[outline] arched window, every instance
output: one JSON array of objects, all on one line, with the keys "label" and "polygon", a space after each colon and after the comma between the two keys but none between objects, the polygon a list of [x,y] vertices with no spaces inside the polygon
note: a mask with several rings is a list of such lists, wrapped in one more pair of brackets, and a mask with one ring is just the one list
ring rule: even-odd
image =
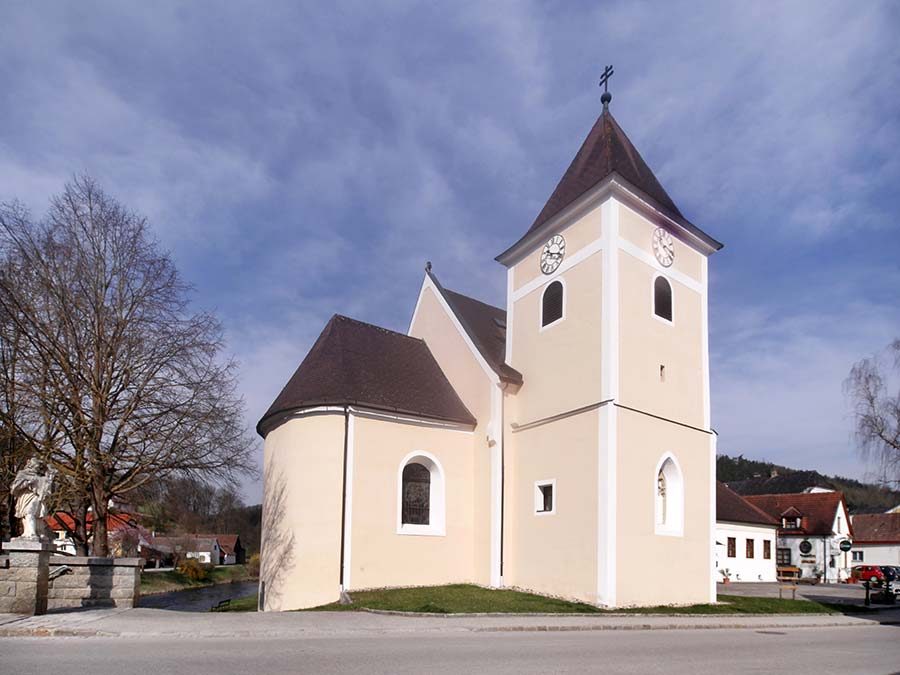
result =
[{"label": "arched window", "polygon": [[401,463],[398,474],[397,505],[397,534],[432,535],[445,535],[445,496],[444,473],[436,457],[426,452],[415,452],[409,454]]},{"label": "arched window", "polygon": [[673,314],[672,303],[672,289],[670,284],[666,278],[658,275],[654,281],[653,295],[654,299],[654,314],[659,317],[667,321],[672,321]]},{"label": "arched window", "polygon": [[402,524],[428,525],[430,512],[430,493],[431,473],[426,467],[418,463],[409,463],[404,468],[402,474]]},{"label": "arched window", "polygon": [[561,281],[555,280],[546,287],[542,296],[541,326],[545,327],[563,318],[564,302],[564,288]]},{"label": "arched window", "polygon": [[657,468],[654,484],[655,514],[655,533],[674,536],[682,536],[683,530],[684,488],[681,471],[672,455],[668,452]]}]

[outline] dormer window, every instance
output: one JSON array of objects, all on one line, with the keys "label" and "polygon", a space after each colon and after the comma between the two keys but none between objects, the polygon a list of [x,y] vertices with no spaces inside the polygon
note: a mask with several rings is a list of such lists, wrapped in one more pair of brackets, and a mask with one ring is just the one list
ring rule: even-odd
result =
[{"label": "dormer window", "polygon": [[782,525],[783,529],[800,529],[801,518],[793,516],[789,517],[782,517]]}]

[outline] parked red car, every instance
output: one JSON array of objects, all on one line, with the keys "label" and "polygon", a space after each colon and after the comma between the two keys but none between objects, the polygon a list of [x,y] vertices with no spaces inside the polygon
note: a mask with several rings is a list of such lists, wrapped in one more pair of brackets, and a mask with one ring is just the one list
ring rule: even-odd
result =
[{"label": "parked red car", "polygon": [[884,582],[885,576],[883,572],[879,566],[871,565],[859,565],[853,567],[851,571],[851,580],[855,582],[862,582],[869,581],[875,584],[880,584]]}]

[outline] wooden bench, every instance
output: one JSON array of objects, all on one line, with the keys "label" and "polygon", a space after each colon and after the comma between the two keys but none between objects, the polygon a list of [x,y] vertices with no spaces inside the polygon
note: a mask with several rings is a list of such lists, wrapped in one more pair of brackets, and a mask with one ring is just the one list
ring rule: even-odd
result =
[{"label": "wooden bench", "polygon": [[777,568],[777,580],[780,582],[795,582],[799,580],[801,572],[800,568],[791,566],[786,566]]},{"label": "wooden bench", "polygon": [[791,599],[796,601],[796,592],[799,585],[793,584],[779,584],[779,599],[783,599],[783,592],[787,590],[791,590]]}]

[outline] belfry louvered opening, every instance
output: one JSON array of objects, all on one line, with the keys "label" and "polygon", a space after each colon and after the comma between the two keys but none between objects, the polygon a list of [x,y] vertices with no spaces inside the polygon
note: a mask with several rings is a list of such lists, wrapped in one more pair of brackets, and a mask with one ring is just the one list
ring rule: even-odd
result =
[{"label": "belfry louvered opening", "polygon": [[668,280],[659,275],[654,282],[654,312],[658,317],[671,322],[673,318],[672,303],[672,289]]},{"label": "belfry louvered opening", "polygon": [[542,298],[542,305],[541,326],[545,327],[559,320],[563,317],[564,296],[564,288],[562,283],[558,280],[550,283],[544,291]]}]

